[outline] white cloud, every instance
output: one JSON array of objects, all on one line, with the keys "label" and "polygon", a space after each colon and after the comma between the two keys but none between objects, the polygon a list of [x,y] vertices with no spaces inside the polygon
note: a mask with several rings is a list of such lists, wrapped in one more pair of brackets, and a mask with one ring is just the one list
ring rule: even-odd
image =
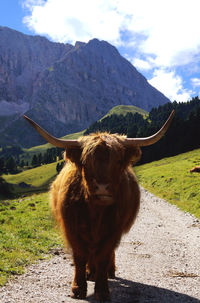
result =
[{"label": "white cloud", "polygon": [[39,5],[37,0],[34,6],[34,0],[31,0],[31,8],[28,0],[29,7],[31,14],[26,16],[24,19],[24,23],[32,30],[39,34],[46,34],[51,37],[53,41],[74,43],[76,41],[83,41],[88,42],[89,39],[95,38],[103,39],[111,42],[117,44],[119,39],[119,31],[123,22],[121,14],[115,11],[115,7],[112,3],[112,1],[102,0],[95,1],[91,0],[72,0],[48,0]]},{"label": "white cloud", "polygon": [[191,81],[193,86],[196,87],[200,87],[200,78],[192,78]]},{"label": "white cloud", "polygon": [[130,60],[134,66],[140,70],[148,70],[152,69],[152,66],[149,61],[146,61],[138,58],[134,58],[136,59]]},{"label": "white cloud", "polygon": [[106,40],[117,45],[122,44],[121,33],[126,30],[129,34],[129,43],[135,43],[136,38],[138,50],[144,54],[153,54],[156,66],[170,66],[186,64],[192,61],[195,54],[199,53],[200,49],[200,29],[199,22],[200,0],[169,0],[167,1],[157,0],[85,0],[24,0],[24,5],[29,9],[30,14],[25,17],[24,21],[30,29],[34,30],[37,34],[45,34],[51,37],[55,41],[73,43],[78,40],[87,42],[89,39],[96,38]]},{"label": "white cloud", "polygon": [[148,81],[149,83],[160,91],[165,95],[172,101],[176,100],[176,101],[180,102],[184,102],[190,100],[191,98],[192,91],[184,89],[181,77],[176,75],[174,71],[167,71],[163,69],[158,69],[154,71],[154,73],[153,78]]},{"label": "white cloud", "polygon": [[146,36],[146,39],[143,39],[139,45],[140,51],[147,54],[152,54],[156,56],[155,62],[157,65],[164,66],[181,65],[190,62],[193,55],[198,53],[200,48],[200,28],[198,24],[200,5],[200,0],[170,0],[166,1],[156,0],[139,0],[141,1],[134,0],[124,0],[122,1],[118,1],[120,9],[125,15],[129,12],[132,16],[128,25],[127,26],[129,31],[133,33],[139,33]]}]

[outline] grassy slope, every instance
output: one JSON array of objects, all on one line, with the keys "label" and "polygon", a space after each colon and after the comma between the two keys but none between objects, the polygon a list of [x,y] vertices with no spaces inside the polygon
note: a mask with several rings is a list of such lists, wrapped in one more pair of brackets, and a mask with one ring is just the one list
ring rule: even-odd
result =
[{"label": "grassy slope", "polygon": [[[33,192],[37,191],[46,190],[48,189],[50,183],[56,175],[57,174],[56,169],[56,167],[57,163],[52,163],[47,165],[43,165],[39,167],[24,171],[18,174],[14,175],[5,175],[1,176],[7,181],[5,182],[12,184],[14,188],[14,192],[17,193]],[[21,187],[20,188],[19,183],[23,182],[29,185],[29,187]]]},{"label": "grassy slope", "polygon": [[111,114],[121,115],[119,114],[125,115],[129,112],[133,113],[133,114],[137,112],[138,113],[144,116],[147,116],[148,114],[148,112],[142,109],[135,106],[122,105],[118,105],[118,106],[113,107],[101,120],[108,116],[113,115]]},{"label": "grassy slope", "polygon": [[[9,278],[16,274],[20,274],[24,272],[24,267],[29,264],[34,262],[40,259],[45,258],[50,249],[61,245],[62,242],[58,232],[53,221],[49,205],[49,193],[43,193],[37,194],[33,192],[48,190],[49,185],[56,175],[56,163],[45,165],[25,171],[16,175],[5,175],[3,176],[6,181],[13,185],[13,190],[15,194],[21,194],[22,197],[14,199],[0,200],[0,281],[0,285],[4,285]],[[21,188],[18,184],[21,182],[31,185],[27,188]]]},{"label": "grassy slope", "polygon": [[12,200],[0,201],[0,280],[0,285],[4,285],[9,277],[10,278],[16,274],[20,274],[24,272],[24,267],[29,264],[34,262],[39,259],[45,258],[50,249],[53,248],[58,247],[62,242],[58,232],[55,228],[49,207],[49,198],[47,193],[44,193],[23,198]]},{"label": "grassy slope", "polygon": [[189,170],[193,167],[200,164],[200,149],[193,151],[178,155],[178,156],[167,158],[161,160],[135,167],[135,171],[138,178],[140,184],[145,188],[156,195],[167,200],[169,202],[176,205],[181,209],[185,211],[190,212],[200,219],[200,174],[196,173],[190,173]]}]

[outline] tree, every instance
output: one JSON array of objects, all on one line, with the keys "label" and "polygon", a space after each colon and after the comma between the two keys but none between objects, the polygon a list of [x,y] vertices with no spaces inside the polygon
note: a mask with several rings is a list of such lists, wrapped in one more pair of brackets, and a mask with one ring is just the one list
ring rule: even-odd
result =
[{"label": "tree", "polygon": [[25,165],[25,163],[23,159],[20,163],[20,167],[23,168]]},{"label": "tree", "polygon": [[42,156],[41,152],[38,156],[38,165],[41,165],[42,161]]},{"label": "tree", "polygon": [[38,165],[38,160],[37,155],[34,154],[32,158],[32,160],[31,164],[33,167],[37,167]]},{"label": "tree", "polygon": [[0,160],[0,176],[4,171],[5,165],[5,161],[3,157],[1,157]]},{"label": "tree", "polygon": [[16,168],[17,168],[15,159],[13,157],[9,157],[8,159],[7,157],[6,164],[6,168],[9,172],[13,173],[16,172]]},{"label": "tree", "polygon": [[59,161],[56,166],[56,170],[58,174],[62,169],[64,165],[64,161],[63,160],[60,164]]},{"label": "tree", "polygon": [[10,190],[9,186],[6,182],[1,176],[0,179],[0,192],[2,195],[6,195],[10,194]]}]

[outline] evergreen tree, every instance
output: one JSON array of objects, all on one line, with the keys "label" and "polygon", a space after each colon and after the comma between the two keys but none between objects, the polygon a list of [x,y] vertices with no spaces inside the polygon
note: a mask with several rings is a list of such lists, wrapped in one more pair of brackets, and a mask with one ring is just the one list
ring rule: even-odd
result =
[{"label": "evergreen tree", "polygon": [[38,165],[38,159],[36,154],[34,154],[32,158],[31,164],[33,167],[37,167]]},{"label": "evergreen tree", "polygon": [[26,165],[25,164],[24,160],[21,160],[20,165],[21,169],[22,168]]},{"label": "evergreen tree", "polygon": [[38,156],[38,165],[41,165],[42,163],[42,156],[41,152]]},{"label": "evergreen tree", "polygon": [[10,193],[10,188],[8,184],[6,182],[1,176],[0,179],[0,193],[3,195],[9,195]]},{"label": "evergreen tree", "polygon": [[7,171],[12,173],[16,172],[16,168],[17,168],[15,160],[13,157],[10,157],[6,159],[6,163],[5,168],[6,166]]},{"label": "evergreen tree", "polygon": [[0,175],[4,172],[5,166],[5,161],[3,157],[1,157],[0,160]]}]

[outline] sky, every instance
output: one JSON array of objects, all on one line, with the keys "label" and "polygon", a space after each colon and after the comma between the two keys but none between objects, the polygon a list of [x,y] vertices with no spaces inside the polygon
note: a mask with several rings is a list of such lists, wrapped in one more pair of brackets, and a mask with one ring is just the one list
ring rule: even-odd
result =
[{"label": "sky", "polygon": [[25,34],[46,36],[49,40],[56,42],[73,44],[77,41],[87,42],[94,38],[107,41],[116,47],[122,56],[129,60],[146,78],[148,82],[159,90],[164,94],[172,101],[185,102],[196,96],[200,96],[200,0],[80,0],[0,0],[0,26],[5,26],[19,31]]}]

